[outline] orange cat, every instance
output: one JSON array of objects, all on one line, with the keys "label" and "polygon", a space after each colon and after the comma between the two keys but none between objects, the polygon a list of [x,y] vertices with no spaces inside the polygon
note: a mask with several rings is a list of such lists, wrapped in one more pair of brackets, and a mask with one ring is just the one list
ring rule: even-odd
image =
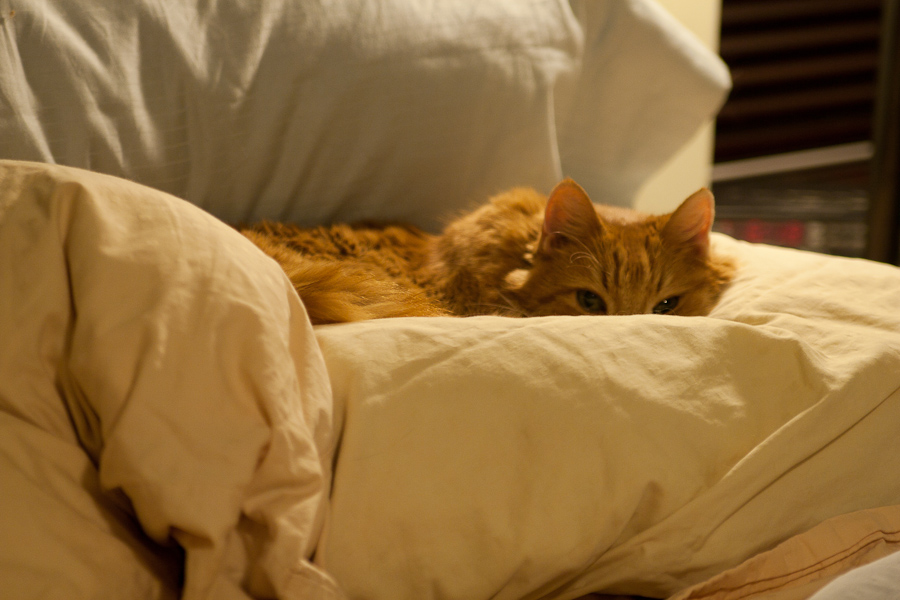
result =
[{"label": "orange cat", "polygon": [[431,235],[409,225],[361,226],[342,225],[304,229],[286,224],[262,223],[241,232],[281,264],[297,290],[315,324],[399,316],[474,315],[494,314],[507,316],[663,314],[707,315],[733,275],[732,262],[709,251],[709,233],[715,212],[712,194],[704,188],[691,196],[671,215],[650,216],[628,209],[592,204],[584,190],[570,179],[559,183],[548,198],[531,189],[517,188],[493,197],[487,204],[451,222],[441,235]]}]

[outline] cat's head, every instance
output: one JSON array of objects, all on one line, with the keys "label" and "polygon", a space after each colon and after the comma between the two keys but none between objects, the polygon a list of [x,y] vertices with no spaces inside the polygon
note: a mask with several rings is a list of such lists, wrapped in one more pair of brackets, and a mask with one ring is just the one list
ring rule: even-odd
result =
[{"label": "cat's head", "polygon": [[529,316],[566,314],[581,315],[669,314],[691,316],[708,314],[732,275],[732,266],[728,261],[711,255],[709,236],[714,217],[714,201],[711,192],[703,188],[688,198],[671,214],[651,216],[627,209],[594,205],[579,185],[568,179],[556,186],[548,199],[539,238],[527,257],[531,268],[515,270],[506,277],[507,293]]}]

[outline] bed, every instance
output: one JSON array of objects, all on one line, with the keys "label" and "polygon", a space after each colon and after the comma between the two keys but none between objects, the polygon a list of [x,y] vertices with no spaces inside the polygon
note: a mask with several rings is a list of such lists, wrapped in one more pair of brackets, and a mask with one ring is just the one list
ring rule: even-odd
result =
[{"label": "bed", "polygon": [[11,598],[567,599],[616,594],[677,600],[896,597],[900,550],[900,270],[887,265],[746,243],[715,234],[713,247],[739,261],[736,279],[710,317],[409,318],[313,327],[283,272],[230,225],[269,217],[303,224],[374,218],[409,220],[427,228],[503,187],[523,184],[546,190],[565,174],[577,178],[596,200],[628,206],[639,186],[719,107],[729,86],[726,68],[653,2],[316,3],[308,0],[128,3],[0,0],[0,484],[0,583]]}]

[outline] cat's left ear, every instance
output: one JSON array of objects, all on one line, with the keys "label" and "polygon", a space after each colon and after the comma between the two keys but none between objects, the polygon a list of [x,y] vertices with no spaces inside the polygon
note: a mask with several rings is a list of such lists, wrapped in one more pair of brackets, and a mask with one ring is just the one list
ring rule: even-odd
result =
[{"label": "cat's left ear", "polygon": [[557,185],[550,194],[545,211],[543,226],[538,246],[539,250],[545,252],[558,247],[572,240],[582,240],[601,231],[602,226],[594,206],[584,189],[573,180],[567,178]]},{"label": "cat's left ear", "polygon": [[708,251],[709,245],[709,235],[714,219],[714,196],[707,188],[702,188],[685,200],[671,215],[662,232],[663,239],[675,246],[682,246],[693,247],[704,257]]}]

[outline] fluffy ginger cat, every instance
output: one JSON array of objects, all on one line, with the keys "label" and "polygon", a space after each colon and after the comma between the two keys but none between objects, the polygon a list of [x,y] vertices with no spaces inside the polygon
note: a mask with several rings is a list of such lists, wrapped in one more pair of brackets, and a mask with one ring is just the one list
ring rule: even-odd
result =
[{"label": "fluffy ginger cat", "polygon": [[705,188],[693,194],[672,213],[653,217],[628,209],[593,204],[580,186],[568,178],[556,186],[548,198],[529,188],[516,188],[491,198],[488,203],[449,223],[441,235],[432,235],[409,225],[359,226],[338,225],[308,229],[266,221],[241,232],[281,265],[301,297],[314,325],[385,317],[494,314],[507,316],[667,314],[691,316],[708,314],[732,276],[733,266],[729,259],[713,254],[708,243],[714,215],[713,195]]}]

